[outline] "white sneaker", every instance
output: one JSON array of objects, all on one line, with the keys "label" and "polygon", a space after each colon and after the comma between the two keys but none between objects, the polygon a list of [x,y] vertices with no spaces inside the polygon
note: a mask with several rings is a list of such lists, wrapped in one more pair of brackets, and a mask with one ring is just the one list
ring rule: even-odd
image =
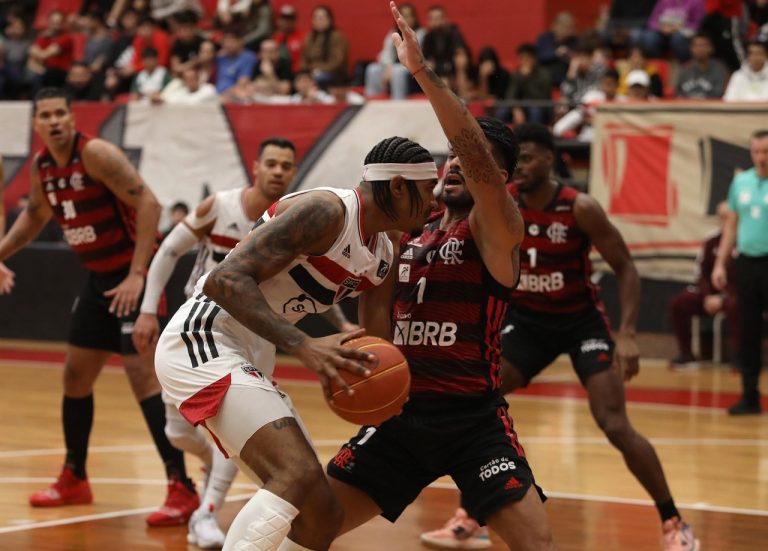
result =
[{"label": "white sneaker", "polygon": [[187,542],[202,549],[222,549],[225,540],[225,536],[219,526],[215,515],[213,511],[200,508],[194,512],[189,521],[188,528]]}]

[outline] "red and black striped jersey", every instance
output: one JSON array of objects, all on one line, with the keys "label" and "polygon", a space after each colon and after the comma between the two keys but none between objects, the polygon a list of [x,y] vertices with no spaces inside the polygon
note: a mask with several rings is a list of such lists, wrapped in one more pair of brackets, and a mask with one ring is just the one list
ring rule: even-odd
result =
[{"label": "red and black striped jersey", "polygon": [[461,220],[445,231],[440,229],[440,216],[435,216],[425,227],[423,233],[415,238],[406,237],[402,240],[393,314],[393,342],[400,347],[408,361],[412,375],[411,397],[469,397],[485,395],[499,387],[500,333],[509,301],[510,289],[499,284],[486,269],[471,231],[468,219]]},{"label": "red and black striped jersey", "polygon": [[130,265],[135,247],[135,211],[117,198],[111,190],[88,174],[82,160],[82,151],[91,138],[79,132],[75,134],[72,155],[66,166],[59,167],[46,147],[35,157],[44,194],[51,207],[68,243],[77,254],[87,269],[97,273],[109,273],[124,269]]},{"label": "red and black striped jersey", "polygon": [[591,306],[599,305],[598,288],[591,282],[592,266],[589,256],[591,242],[587,234],[580,229],[574,217],[574,203],[579,192],[572,188],[559,184],[552,201],[542,210],[528,209],[514,184],[509,184],[508,189],[517,200],[525,225],[525,235],[520,248],[520,282],[512,294],[512,308],[551,314],[579,312]]}]

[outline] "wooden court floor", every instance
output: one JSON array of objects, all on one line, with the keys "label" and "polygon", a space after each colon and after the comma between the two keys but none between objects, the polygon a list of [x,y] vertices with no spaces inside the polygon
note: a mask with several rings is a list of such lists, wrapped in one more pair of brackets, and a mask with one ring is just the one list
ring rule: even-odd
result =
[{"label": "wooden court floor", "polygon": [[[121,368],[106,368],[98,381],[95,395],[96,411],[88,467],[95,498],[93,505],[43,510],[28,507],[27,498],[32,491],[46,486],[59,471],[64,451],[60,425],[61,345],[0,341],[0,406],[5,421],[0,442],[0,550],[48,551],[135,550],[186,550],[185,528],[147,528],[143,518],[161,502],[165,493],[163,472]],[[660,456],[676,500],[701,541],[703,551],[763,551],[768,549],[768,416],[730,418],[723,411],[738,390],[740,380],[726,368],[709,366],[686,373],[670,372],[662,361],[644,360],[640,377],[628,385],[629,413],[636,428],[650,439]],[[652,550],[660,548],[658,515],[640,486],[628,472],[620,456],[596,428],[566,362],[560,360],[526,394],[509,396],[515,425],[538,480],[551,499],[546,504],[559,550]],[[447,478],[427,489],[394,526],[380,518],[339,539],[331,549],[335,551],[419,550],[418,534],[441,524],[456,508],[457,492]],[[328,460],[356,428],[336,418],[325,406],[317,383],[296,380],[287,367],[281,385],[292,397],[309,428],[322,463]],[[239,475],[220,518],[226,526],[256,486]],[[195,479],[201,479],[198,461],[188,458],[189,471]],[[492,550],[505,548],[496,538]]]}]

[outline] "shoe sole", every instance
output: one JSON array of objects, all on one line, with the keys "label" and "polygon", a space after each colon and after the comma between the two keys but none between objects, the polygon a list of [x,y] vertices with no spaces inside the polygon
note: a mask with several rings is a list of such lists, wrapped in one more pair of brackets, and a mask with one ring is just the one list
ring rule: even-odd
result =
[{"label": "shoe sole", "polygon": [[439,549],[468,549],[473,550],[490,548],[493,544],[488,540],[481,540],[449,541],[426,538],[422,535],[420,538],[421,543],[428,547]]},{"label": "shoe sole", "polygon": [[37,508],[52,508],[68,506],[73,505],[88,505],[93,503],[93,498],[89,498],[91,499],[54,502],[33,502],[32,498],[29,501],[29,506]]},{"label": "shoe sole", "polygon": [[201,549],[222,549],[223,544],[213,543],[209,543],[203,542],[202,544],[198,543],[196,536],[192,532],[188,532],[187,537],[187,543],[195,546]]}]

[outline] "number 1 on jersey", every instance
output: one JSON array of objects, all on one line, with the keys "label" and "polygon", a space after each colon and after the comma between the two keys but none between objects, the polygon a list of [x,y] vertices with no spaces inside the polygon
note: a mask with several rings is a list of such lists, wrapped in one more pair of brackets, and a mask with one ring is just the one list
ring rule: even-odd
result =
[{"label": "number 1 on jersey", "polygon": [[417,282],[418,291],[417,292],[417,304],[423,303],[426,284],[426,277],[421,277]]},{"label": "number 1 on jersey", "polygon": [[537,263],[537,249],[532,247],[533,248],[528,248],[526,251],[529,257],[529,264],[531,268],[535,268]]}]

